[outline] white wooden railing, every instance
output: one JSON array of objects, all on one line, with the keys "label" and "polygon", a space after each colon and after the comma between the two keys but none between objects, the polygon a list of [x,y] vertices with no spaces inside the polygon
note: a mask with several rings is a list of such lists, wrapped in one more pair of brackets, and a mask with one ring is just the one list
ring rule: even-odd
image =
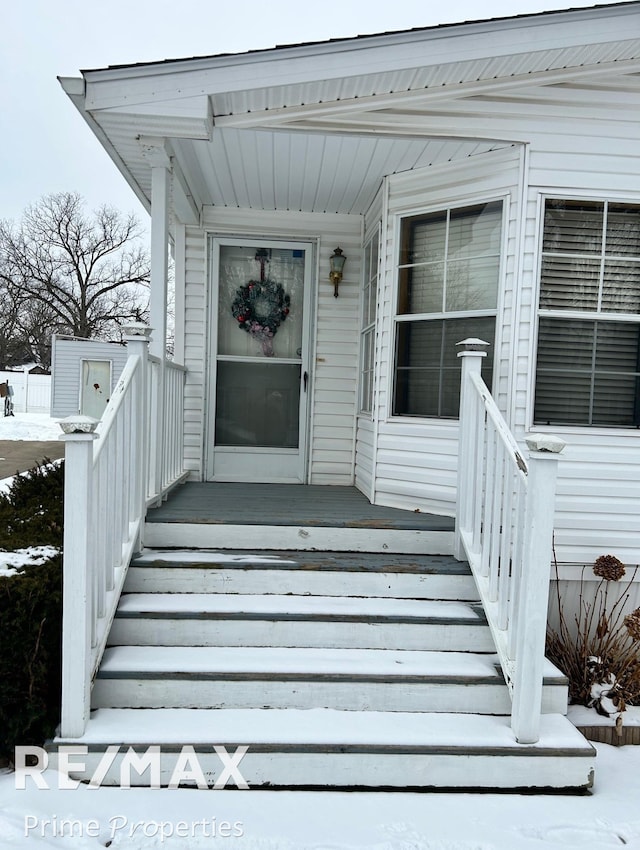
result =
[{"label": "white wooden railing", "polygon": [[151,374],[151,378],[148,383],[148,402],[152,422],[159,422],[159,427],[152,433],[149,443],[149,471],[146,496],[148,506],[158,503],[166,494],[168,490],[183,478],[183,409],[185,368],[166,359],[163,364],[157,357],[149,357],[148,361]]},{"label": "white wooden railing", "polygon": [[[171,363],[152,362],[148,355],[149,327],[136,325],[128,328],[127,340],[129,355],[101,422],[82,416],[69,417],[61,422],[65,443],[65,497],[63,575],[62,704],[60,735],[71,738],[80,737],[84,732],[89,715],[91,683],[99,665],[132,554],[140,549],[147,504],[161,500],[171,487],[184,478],[182,467],[182,428],[184,369]],[[152,401],[161,397],[165,403],[160,416]],[[167,446],[168,439],[178,444]]]},{"label": "white wooden railing", "polygon": [[546,628],[558,455],[566,443],[554,436],[534,434],[526,439],[530,454],[526,460],[481,376],[481,364],[488,343],[473,338],[460,343],[462,364],[455,547],[455,556],[469,561],[496,646],[502,668],[512,699],[512,727],[519,743],[535,743],[539,738]]}]

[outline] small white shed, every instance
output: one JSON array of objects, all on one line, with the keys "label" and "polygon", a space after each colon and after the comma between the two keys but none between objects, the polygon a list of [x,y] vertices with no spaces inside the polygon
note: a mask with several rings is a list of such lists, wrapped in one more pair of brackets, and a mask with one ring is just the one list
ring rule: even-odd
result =
[{"label": "small white shed", "polygon": [[118,343],[54,335],[52,339],[52,362],[51,367],[52,381],[51,404],[51,416],[55,418],[64,418],[70,415],[79,413],[100,419],[105,409],[114,387],[126,363],[127,355],[126,347]]}]

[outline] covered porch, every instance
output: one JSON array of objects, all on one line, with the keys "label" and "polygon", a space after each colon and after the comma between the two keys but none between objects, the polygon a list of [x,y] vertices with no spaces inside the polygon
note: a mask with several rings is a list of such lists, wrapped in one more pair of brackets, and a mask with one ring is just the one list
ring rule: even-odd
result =
[{"label": "covered porch", "polygon": [[[559,787],[587,787],[591,755],[564,742],[566,698],[548,701],[544,646],[558,456],[564,445],[548,431],[530,434],[538,252],[544,187],[561,195],[594,192],[611,163],[609,126],[578,123],[585,116],[608,119],[609,88],[625,105],[637,87],[636,45],[628,39],[627,11],[615,8],[606,28],[593,10],[441,30],[390,34],[349,42],[91,71],[62,83],[152,216],[151,328],[133,333],[129,365],[116,389],[94,446],[84,434],[69,436],[70,506],[65,543],[65,620],[62,734],[72,741],[96,725],[90,711],[124,712],[130,740],[136,737],[148,709],[172,712],[175,741],[217,718],[262,754],[254,773],[258,784],[448,786],[488,787],[506,738],[519,766],[503,778],[505,787]],[[429,557],[469,566],[469,603],[482,605],[488,643],[479,660],[471,638],[458,667],[450,643],[425,648],[423,602],[461,601],[449,586],[450,569],[428,597]],[[426,750],[423,775],[415,765],[416,741],[394,739],[399,770],[393,779],[379,758],[390,742],[380,730],[361,763],[355,712],[385,713],[384,723],[398,728],[398,711],[413,716],[439,743],[443,713],[469,745],[447,775],[448,743],[435,779]],[[165,360],[170,244],[175,262],[176,366]],[[575,163],[575,132],[583,127],[593,151],[574,188],[565,185]],[[421,563],[399,615],[394,594],[405,578],[396,556]],[[368,553],[353,569],[314,574],[334,553]],[[419,635],[410,666],[407,646],[396,646],[398,615]],[[328,274],[337,247],[348,257],[338,292]],[[361,626],[360,655],[335,657],[354,646],[344,615]],[[309,709],[339,713],[308,736]],[[281,570],[268,558],[317,553]],[[147,593],[131,618],[119,597]],[[346,773],[328,756],[354,749]],[[465,773],[470,749],[482,759],[472,780]],[[379,633],[377,598],[386,598],[386,629]],[[384,561],[371,587],[370,556]],[[318,647],[318,606],[327,625]],[[307,773],[311,751],[318,753],[318,770]],[[182,548],[191,562],[168,563]],[[626,129],[627,111],[619,108],[614,119]],[[337,606],[327,589],[339,587],[343,599]],[[282,727],[273,731],[274,712],[284,712]],[[288,759],[299,745],[299,772]],[[248,556],[258,568],[237,567]],[[441,640],[441,613],[433,633]]]},{"label": "covered porch", "polygon": [[213,525],[313,526],[364,529],[382,529],[454,532],[454,518],[374,505],[355,487],[342,486],[232,483],[204,483],[188,482],[172,491],[161,505],[151,509],[146,516],[146,523],[199,523]]},{"label": "covered porch", "polygon": [[172,547],[220,549],[237,549],[239,545],[256,549],[373,552],[402,553],[420,555],[426,551],[450,556],[453,552],[454,518],[374,505],[354,486],[341,486],[197,482],[187,482],[169,494],[167,500],[147,513],[144,534],[145,545],[155,547]]}]

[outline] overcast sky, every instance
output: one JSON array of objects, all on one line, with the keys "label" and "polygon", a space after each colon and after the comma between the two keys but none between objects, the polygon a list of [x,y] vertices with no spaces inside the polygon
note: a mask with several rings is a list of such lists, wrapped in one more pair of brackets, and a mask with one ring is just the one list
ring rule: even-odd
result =
[{"label": "overcast sky", "polygon": [[108,65],[249,50],[285,44],[559,9],[607,5],[589,0],[421,0],[241,0],[33,0],[3,0],[0,28],[0,142],[3,146],[0,179],[0,218],[19,218],[26,207],[48,192],[79,191],[93,208],[103,201],[146,218],[145,212],[60,87],[56,76],[79,76],[79,71]]}]

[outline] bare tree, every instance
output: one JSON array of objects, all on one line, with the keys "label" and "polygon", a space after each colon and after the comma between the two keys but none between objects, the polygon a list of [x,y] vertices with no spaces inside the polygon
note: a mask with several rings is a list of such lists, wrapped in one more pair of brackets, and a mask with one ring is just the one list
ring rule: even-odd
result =
[{"label": "bare tree", "polygon": [[148,304],[149,259],[141,240],[141,227],[133,215],[125,216],[114,208],[103,206],[87,216],[80,194],[64,192],[46,196],[26,210],[20,224],[0,220],[0,279],[6,290],[21,293],[21,330],[24,342],[29,340],[32,348],[43,347],[41,338],[36,344],[34,332],[43,327],[49,345],[51,332],[66,333],[77,337],[111,339],[117,338],[120,325],[127,320],[144,318]]},{"label": "bare tree", "polygon": [[27,359],[22,340],[22,333],[20,327],[20,302],[12,288],[8,286],[0,274],[0,370],[23,362]]}]

